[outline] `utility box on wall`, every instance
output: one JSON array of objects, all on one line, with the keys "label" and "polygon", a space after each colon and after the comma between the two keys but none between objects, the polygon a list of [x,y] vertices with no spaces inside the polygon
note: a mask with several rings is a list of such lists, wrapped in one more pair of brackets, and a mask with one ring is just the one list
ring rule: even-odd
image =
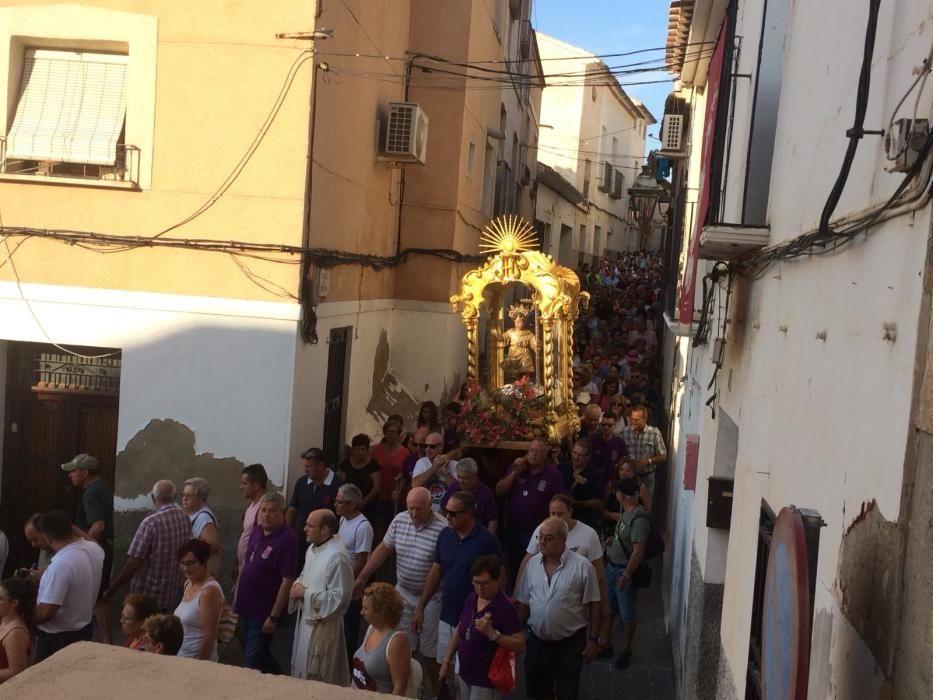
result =
[{"label": "utility box on wall", "polygon": [[685,458],[683,484],[684,489],[695,492],[697,479],[699,448],[699,435],[695,434],[686,434]]},{"label": "utility box on wall", "polygon": [[734,480],[730,478],[718,477],[710,477],[708,481],[707,512],[707,527],[718,529],[730,529],[734,489]]}]

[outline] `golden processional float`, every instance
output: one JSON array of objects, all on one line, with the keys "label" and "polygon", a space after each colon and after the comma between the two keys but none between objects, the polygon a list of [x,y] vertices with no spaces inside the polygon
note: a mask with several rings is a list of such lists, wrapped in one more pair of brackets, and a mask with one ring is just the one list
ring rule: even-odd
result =
[{"label": "golden processional float", "polygon": [[492,256],[480,267],[464,274],[459,293],[450,298],[455,312],[459,312],[467,334],[467,398],[459,420],[459,430],[466,445],[523,450],[531,439],[541,437],[554,444],[579,429],[579,420],[573,398],[573,325],[582,307],[589,302],[589,293],[580,291],[580,280],[574,271],[558,264],[551,256],[537,250],[535,230],[523,218],[507,215],[491,221],[481,235],[480,250]]}]

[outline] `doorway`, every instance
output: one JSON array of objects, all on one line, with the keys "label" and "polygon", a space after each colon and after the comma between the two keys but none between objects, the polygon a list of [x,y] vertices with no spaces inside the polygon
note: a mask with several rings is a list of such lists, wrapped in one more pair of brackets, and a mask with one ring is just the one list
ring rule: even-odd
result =
[{"label": "doorway", "polygon": [[9,569],[30,564],[36,557],[23,536],[23,523],[33,513],[61,509],[73,517],[78,500],[78,495],[59,466],[83,451],[98,458],[100,478],[114,487],[121,358],[119,349],[73,347],[81,356],[67,353],[54,346],[36,343],[10,342],[7,346],[7,363],[4,432],[0,497],[0,526],[10,539]]},{"label": "doorway", "polygon": [[352,327],[343,327],[330,330],[329,340],[328,363],[325,395],[323,449],[326,463],[334,468],[340,458],[340,454],[344,441],[346,418],[346,403],[345,399],[347,391],[350,342]]}]

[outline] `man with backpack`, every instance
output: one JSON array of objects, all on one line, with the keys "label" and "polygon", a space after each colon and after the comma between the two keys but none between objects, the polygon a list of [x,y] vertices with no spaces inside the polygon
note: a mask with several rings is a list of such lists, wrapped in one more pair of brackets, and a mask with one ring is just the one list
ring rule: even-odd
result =
[{"label": "man with backpack", "polygon": [[607,547],[608,563],[606,573],[611,615],[619,615],[623,625],[623,644],[615,663],[616,668],[623,670],[628,668],[632,653],[632,647],[636,626],[637,589],[650,586],[652,572],[645,561],[658,555],[663,549],[663,542],[649,515],[639,503],[639,488],[635,479],[622,479],[616,483],[616,496],[620,503],[622,512],[613,537]]}]

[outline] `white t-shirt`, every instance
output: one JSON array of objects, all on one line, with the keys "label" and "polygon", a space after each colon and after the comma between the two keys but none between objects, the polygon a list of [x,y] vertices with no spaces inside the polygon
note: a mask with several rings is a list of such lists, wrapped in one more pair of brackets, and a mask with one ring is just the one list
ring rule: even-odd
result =
[{"label": "white t-shirt", "polygon": [[[574,528],[569,531],[566,548],[584,557],[591,562],[602,558],[603,552],[600,538],[594,529],[581,521],[576,521]],[[526,550],[529,554],[535,554],[539,552],[537,539],[540,525],[533,532]]]},{"label": "white t-shirt", "polygon": [[359,553],[371,553],[374,535],[372,525],[364,515],[361,513],[352,519],[340,518],[339,531],[339,536],[351,557]]},{"label": "white t-shirt", "polygon": [[100,586],[104,556],[102,548],[95,543],[84,539],[78,539],[55,553],[40,580],[37,600],[39,604],[52,604],[60,606],[54,618],[37,626],[42,632],[52,633],[81,630],[91,622]]},{"label": "white t-shirt", "polygon": [[[436,512],[441,512],[441,503],[447,490],[448,484],[447,478],[451,473],[455,473],[457,462],[456,460],[450,460],[446,466],[437,470],[433,479],[423,486],[430,491],[432,502],[432,509]],[[427,457],[422,457],[416,463],[413,469],[412,476],[414,478],[429,470],[432,465],[432,460]]]}]

